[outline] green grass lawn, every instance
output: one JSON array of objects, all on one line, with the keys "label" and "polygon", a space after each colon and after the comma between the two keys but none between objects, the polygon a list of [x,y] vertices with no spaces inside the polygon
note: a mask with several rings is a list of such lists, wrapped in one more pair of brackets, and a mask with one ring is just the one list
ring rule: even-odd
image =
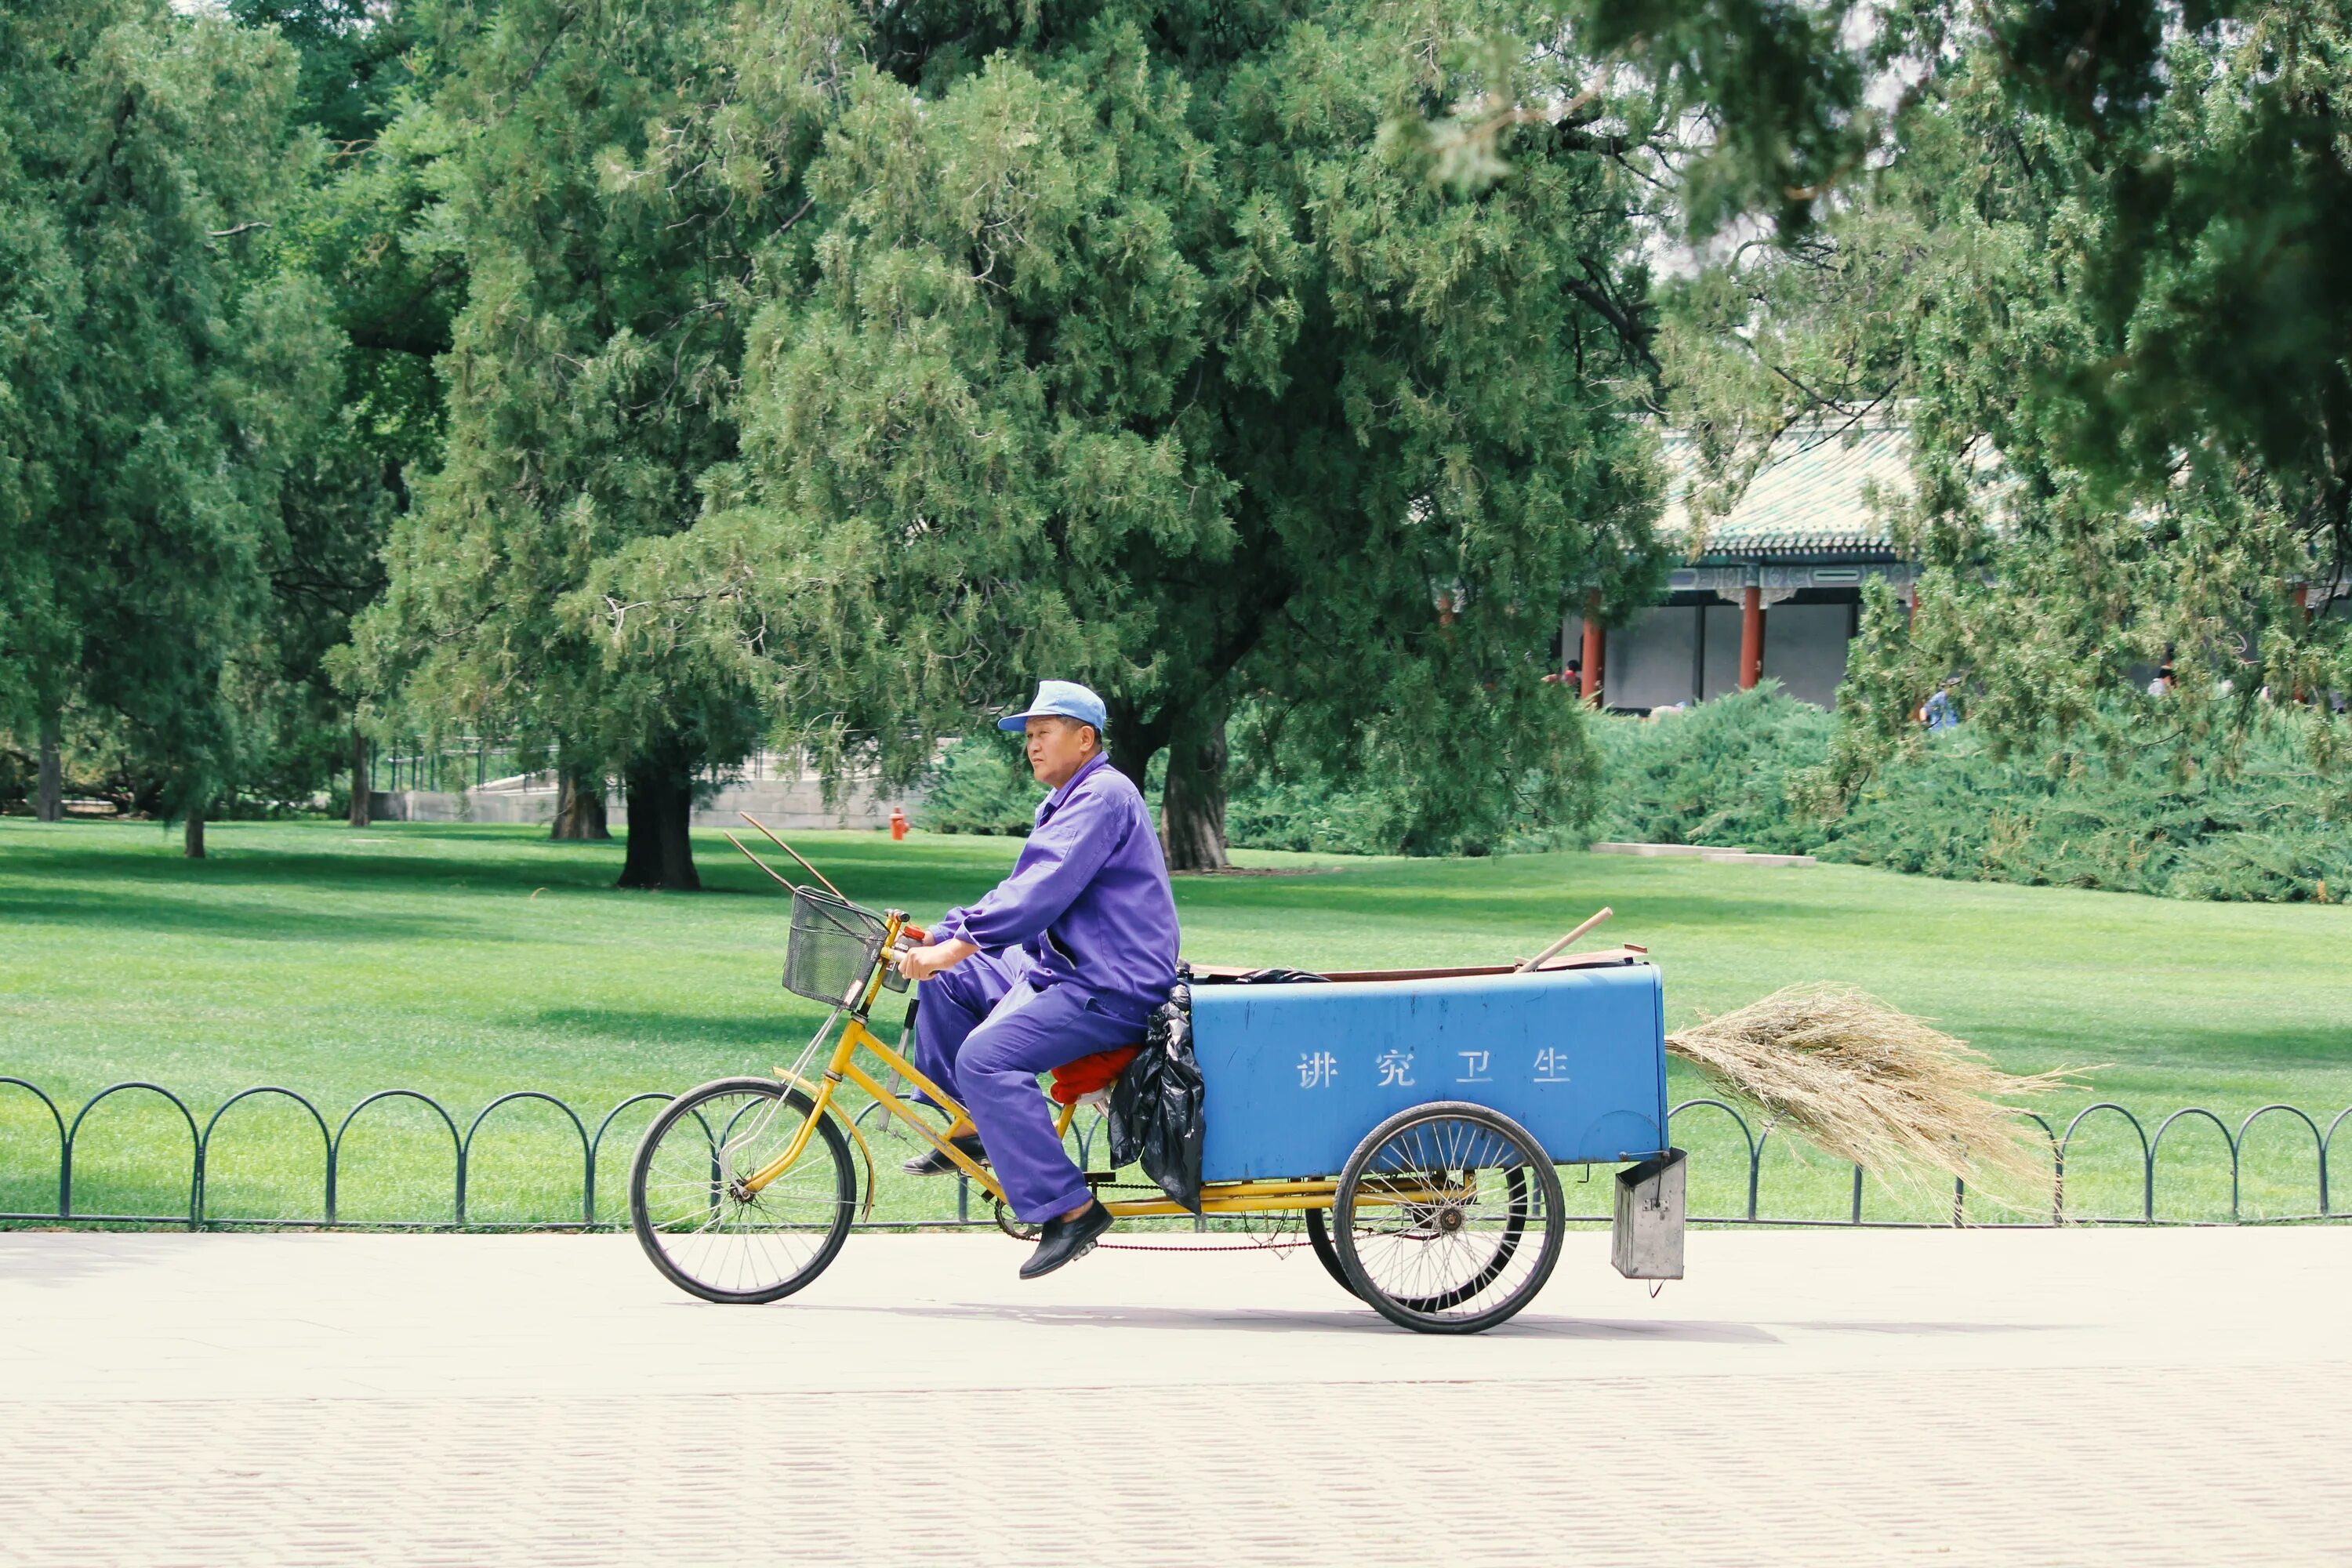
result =
[{"label": "green grass lawn", "polygon": [[[143,1079],[174,1089],[203,1120],[236,1090],[265,1082],[301,1090],[335,1123],[369,1091],[399,1087],[432,1094],[465,1126],[497,1095],[528,1088],[561,1096],[594,1127],[623,1099],[788,1062],[821,1015],[778,988],[787,903],[716,836],[698,836],[705,894],[616,892],[619,845],[554,845],[529,828],[221,823],[209,829],[212,859],[188,863],[157,826],[0,819],[0,1074],[35,1081],[71,1115],[105,1084]],[[1850,980],[1943,1024],[2017,1070],[2105,1063],[2090,1093],[2053,1100],[2053,1121],[2098,1098],[2122,1101],[2149,1126],[2183,1105],[2210,1106],[2230,1124],[2273,1100],[2329,1117],[2352,1102],[2352,914],[2339,907],[2187,904],[2125,895],[1944,882],[1850,868],[1778,868],[1566,854],[1455,861],[1348,860],[1243,853],[1245,865],[1301,874],[1186,879],[1177,885],[1189,958],[1307,967],[1493,961],[1526,954],[1604,902],[1618,911],[1601,937],[1646,944],[1665,973],[1670,1027],[1797,980]],[[796,841],[856,899],[929,916],[991,886],[1018,847],[1004,839],[812,833]],[[230,1110],[209,1152],[209,1213],[287,1217],[319,1212],[320,1133],[290,1101],[264,1098]],[[76,1152],[78,1212],[184,1211],[188,1131],[154,1096],[121,1095],[93,1111]],[[446,1219],[453,1158],[432,1111],[415,1101],[384,1101],[355,1124],[345,1144],[340,1207],[347,1218]],[[577,1217],[578,1142],[559,1110],[527,1101],[497,1111],[473,1150],[468,1218]],[[2310,1212],[2317,1160],[2301,1125],[2273,1115],[2259,1124],[2244,1156],[2248,1215]],[[52,1205],[55,1132],[31,1096],[0,1086],[0,1211]],[[2210,1124],[2182,1123],[2167,1135],[2158,1207],[2176,1218],[2225,1215],[2230,1199],[2226,1149]],[[2087,1122],[2070,1157],[2069,1201],[2080,1213],[2138,1212],[2137,1142],[2118,1118]],[[1842,1217],[1851,1174],[1773,1139],[1764,1163],[1764,1213],[1790,1217]],[[1698,1112],[1677,1120],[1677,1141],[1694,1148],[1694,1210],[1727,1213],[1744,1202],[1745,1167],[1727,1121]],[[617,1118],[598,1161],[598,1211],[612,1218],[646,1105]],[[950,1212],[954,1184],[885,1179],[881,1212],[907,1219]],[[1872,1192],[1873,1216],[1933,1215],[1943,1196]],[[2346,1185],[2350,1121],[2336,1142],[2336,1186]],[[1677,1100],[1708,1092],[1676,1064]],[[883,1140],[877,1155],[893,1166],[906,1148]]]}]

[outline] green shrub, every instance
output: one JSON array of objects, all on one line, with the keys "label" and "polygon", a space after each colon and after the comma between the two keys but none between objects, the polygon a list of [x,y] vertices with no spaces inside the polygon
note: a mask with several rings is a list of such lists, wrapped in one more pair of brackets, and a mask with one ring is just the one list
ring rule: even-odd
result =
[{"label": "green shrub", "polygon": [[992,729],[950,743],[926,779],[927,792],[913,816],[916,825],[929,831],[955,834],[1025,836],[1033,826],[1035,810],[1045,793],[1038,787],[1022,754],[1020,740]]},{"label": "green shrub", "polygon": [[1725,845],[1776,853],[1802,852],[1818,837],[1818,831],[1795,818],[1787,794],[1793,774],[1824,761],[1834,721],[1827,712],[1786,696],[1776,682],[1767,681],[1752,690],[1720,697],[1681,712],[1647,719],[1605,718],[1597,726],[1604,764],[1601,810],[1591,832],[1594,838],[1654,843]]},{"label": "green shrub", "polygon": [[1965,727],[1937,737],[1920,758],[1890,767],[1864,790],[1840,819],[1822,826],[1820,852],[1827,858],[1961,879],[2137,891],[2183,898],[2277,901],[2342,896],[2352,871],[2352,831],[2326,820],[2323,792],[2292,715],[2282,715],[2262,728],[2240,755],[2199,746],[2182,762],[2168,747],[2125,748],[2114,757],[2056,750],[2000,759]]},{"label": "green shrub", "polygon": [[2352,833],[2341,826],[2241,832],[2194,846],[2184,853],[2168,889],[2173,896],[2190,899],[2262,901],[2301,901],[2323,896],[2338,902],[2352,892]]},{"label": "green shrub", "polygon": [[1239,847],[1326,853],[1370,855],[1396,853],[1402,836],[1402,813],[1397,804],[1379,791],[1339,789],[1304,778],[1280,782],[1250,776],[1229,796],[1227,817],[1228,842]]},{"label": "green shrub", "polygon": [[[1665,717],[1597,719],[1593,732],[1604,763],[1599,812],[1591,825],[1517,822],[1494,846],[1507,853],[1602,840],[1738,846],[1949,879],[2098,889],[2202,900],[2340,900],[2352,891],[2352,826],[2331,821],[2294,714],[2280,712],[2234,757],[2207,746],[2180,760],[2168,746],[2125,747],[2114,756],[2058,747],[2000,756],[1969,726],[1927,737],[1919,756],[1886,766],[1834,820],[1810,819],[1790,802],[1791,786],[1826,757],[1835,718],[1767,684]],[[1295,759],[1276,769],[1240,757],[1233,773],[1227,834],[1236,847],[1357,854],[1399,853],[1409,812],[1397,790],[1329,787]],[[1025,833],[1039,795],[1013,745],[989,736],[961,742],[947,752],[918,820],[941,832]]]},{"label": "green shrub", "polygon": [[[1239,847],[1349,854],[1393,853],[1399,833],[1395,808],[1379,792],[1334,790],[1299,778],[1279,783],[1246,768],[1235,768],[1227,816],[1228,841]],[[1034,781],[1015,739],[991,731],[952,742],[927,778],[928,792],[913,816],[918,826],[942,833],[1022,836],[1028,832],[1043,792]],[[1146,793],[1154,797],[1164,776],[1164,757],[1153,761]]]}]

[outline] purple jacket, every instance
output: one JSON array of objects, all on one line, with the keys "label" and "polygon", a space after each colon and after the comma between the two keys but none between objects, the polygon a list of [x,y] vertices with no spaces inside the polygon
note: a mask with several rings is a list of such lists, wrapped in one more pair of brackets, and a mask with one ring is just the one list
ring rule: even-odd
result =
[{"label": "purple jacket", "polygon": [[1039,806],[1034,826],[1009,878],[974,904],[950,910],[929,934],[933,942],[959,937],[992,952],[1018,944],[1036,962],[1035,986],[1066,984],[1085,989],[1108,1014],[1140,1024],[1151,1008],[1165,1001],[1174,980],[1181,937],[1164,856],[1144,801],[1134,784],[1098,753]]}]

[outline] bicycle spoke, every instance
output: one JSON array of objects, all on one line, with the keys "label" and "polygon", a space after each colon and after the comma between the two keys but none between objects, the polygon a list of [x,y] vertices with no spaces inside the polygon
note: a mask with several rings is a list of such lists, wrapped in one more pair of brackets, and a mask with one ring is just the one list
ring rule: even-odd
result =
[{"label": "bicycle spoke", "polygon": [[1485,1120],[1434,1111],[1397,1129],[1360,1157],[1361,1172],[1349,1195],[1349,1238],[1362,1276],[1386,1301],[1407,1315],[1443,1325],[1511,1311],[1548,1269],[1557,1248],[1549,1237],[1559,1219],[1531,1162],[1539,1155]]},{"label": "bicycle spoke", "polygon": [[[845,1146],[831,1125],[808,1129],[806,1097],[762,1080],[710,1086],[656,1121],[633,1171],[633,1219],[642,1245],[672,1279],[690,1289],[717,1300],[763,1300],[790,1291],[819,1271],[840,1244],[856,1189]],[[754,1194],[744,1184],[780,1159],[804,1132],[805,1142],[794,1163]]]}]

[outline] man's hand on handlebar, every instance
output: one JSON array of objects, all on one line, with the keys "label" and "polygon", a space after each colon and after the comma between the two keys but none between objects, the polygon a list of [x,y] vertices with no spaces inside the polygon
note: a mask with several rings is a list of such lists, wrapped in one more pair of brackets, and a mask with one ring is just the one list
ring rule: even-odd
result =
[{"label": "man's hand on handlebar", "polygon": [[974,944],[958,938],[934,943],[900,949],[894,954],[893,963],[898,973],[910,981],[923,981],[956,965],[981,950]]}]

